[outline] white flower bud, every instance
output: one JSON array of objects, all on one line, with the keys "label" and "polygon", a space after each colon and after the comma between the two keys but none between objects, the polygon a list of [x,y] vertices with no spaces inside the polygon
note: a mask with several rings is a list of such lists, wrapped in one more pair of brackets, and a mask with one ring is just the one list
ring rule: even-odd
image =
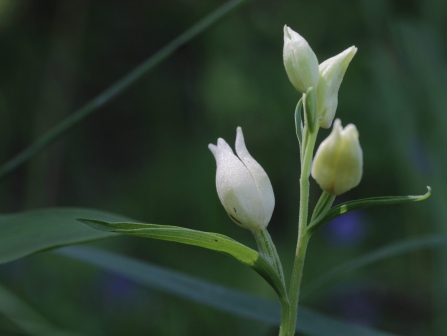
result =
[{"label": "white flower bud", "polygon": [[357,51],[356,47],[352,46],[341,53],[327,60],[320,64],[319,69],[320,76],[317,91],[317,103],[318,109],[317,116],[320,121],[320,127],[326,128],[330,128],[335,115],[338,103],[338,92],[345,73],[348,66]]},{"label": "white flower bud", "polygon": [[336,119],[331,133],[320,145],[313,160],[312,175],[322,189],[328,193],[334,195],[339,195],[344,193],[359,184],[362,176],[363,156],[361,147],[358,139],[359,135],[355,125],[351,124],[347,125],[343,130],[340,119]]},{"label": "white flower bud", "polygon": [[215,158],[217,166],[216,179],[216,185],[219,198],[225,209],[232,220],[241,227],[254,231],[258,231],[267,227],[272,215],[275,203],[272,185],[265,171],[252,157],[249,153],[245,145],[242,129],[238,126],[236,140],[236,152],[238,157],[234,154],[231,148],[223,139],[219,138],[216,146],[212,144],[208,146]]},{"label": "white flower bud", "polygon": [[288,27],[284,25],[284,40],[283,59],[285,68],[290,81],[297,90],[302,93],[305,94],[310,87],[316,88],[319,80],[319,70],[317,57],[305,39]]}]

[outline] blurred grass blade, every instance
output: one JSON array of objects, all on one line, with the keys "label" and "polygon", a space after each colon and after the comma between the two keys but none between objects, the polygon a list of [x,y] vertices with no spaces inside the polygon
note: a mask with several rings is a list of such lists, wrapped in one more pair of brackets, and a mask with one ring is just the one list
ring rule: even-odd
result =
[{"label": "blurred grass blade", "polygon": [[[137,283],[166,293],[184,298],[225,312],[259,321],[266,324],[278,326],[280,321],[280,306],[274,301],[258,297],[245,292],[232,289],[171,270],[167,269],[110,252],[86,247],[67,247],[55,252],[79,260],[108,271],[118,273]],[[296,331],[307,335],[322,336],[391,336],[392,334],[344,322],[340,320],[331,318],[307,308],[300,306]]]},{"label": "blurred grass blade", "polygon": [[398,241],[354,259],[336,267],[313,281],[307,288],[305,292],[305,296],[309,295],[335,279],[346,274],[347,273],[379,261],[406,253],[417,251],[426,248],[435,248],[445,246],[447,245],[447,236],[434,235],[425,237]]},{"label": "blurred grass blade", "polygon": [[37,252],[62,246],[76,244],[113,236],[113,233],[103,232],[92,230],[76,222],[75,217],[92,217],[116,221],[121,220],[130,220],[126,217],[100,211],[80,208],[50,208],[46,209],[22,212],[14,214],[0,215],[0,264],[8,262]]},{"label": "blurred grass blade", "polygon": [[232,0],[224,4],[180,35],[124,77],[75,112],[37,140],[23,151],[0,167],[0,180],[27,161],[37,153],[58,139],[82,121],[93,112],[117,96],[151,70],[171,55],[179,48],[194,38],[220,19],[248,0]]},{"label": "blurred grass blade", "polygon": [[62,330],[54,326],[25,302],[4,287],[0,285],[0,313],[4,315],[28,335],[39,336],[46,336],[50,335],[59,336],[80,336],[80,334]]},{"label": "blurred grass blade", "polygon": [[358,200],[346,202],[336,206],[328,211],[327,213],[320,216],[310,223],[308,227],[309,232],[312,233],[316,231],[320,227],[324,224],[337,217],[349,212],[360,209],[374,206],[389,205],[394,204],[416,202],[424,200],[428,198],[431,194],[431,188],[427,187],[428,190],[426,194],[417,196],[393,196],[377,197]]},{"label": "blurred grass blade", "polygon": [[282,280],[269,261],[256,251],[224,235],[213,233],[194,230],[180,227],[163,225],[118,222],[114,223],[97,220],[85,219],[76,219],[82,223],[97,230],[108,232],[112,232],[141,237],[169,241],[201,247],[223,253],[233,257],[242,263],[252,268],[264,278],[274,289],[280,299],[287,300],[287,293]]}]

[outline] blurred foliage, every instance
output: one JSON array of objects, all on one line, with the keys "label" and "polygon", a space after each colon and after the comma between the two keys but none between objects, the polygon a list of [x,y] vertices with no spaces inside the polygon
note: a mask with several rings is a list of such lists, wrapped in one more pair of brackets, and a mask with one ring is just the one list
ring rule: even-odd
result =
[{"label": "blurred foliage", "polygon": [[[66,136],[4,180],[0,188],[1,211],[10,212],[49,206],[81,206],[110,211],[151,223],[174,225],[222,233],[254,247],[250,234],[230,222],[215,193],[215,161],[206,146],[220,137],[233,144],[237,125],[243,128],[249,151],[270,175],[277,203],[269,229],[285,265],[286,274],[290,273],[296,236],[299,198],[299,155],[292,116],[299,95],[289,83],[282,64],[282,28],[285,23],[305,37],[321,61],[355,44],[359,49],[348,70],[340,91],[337,115],[345,123],[356,123],[364,153],[364,176],[360,186],[340,197],[340,201],[374,196],[422,194],[427,184],[433,187],[433,197],[426,202],[356,212],[331,222],[312,238],[304,273],[303,294],[312,280],[341,263],[397,239],[447,232],[447,156],[446,147],[447,107],[447,2],[443,0],[408,1],[398,0],[286,0],[282,1],[252,0],[174,54],[171,58]],[[69,0],[0,0],[0,33],[2,74],[0,78],[0,160],[6,161],[69,114],[102,91],[224,1],[210,0],[167,1]],[[139,287],[125,279],[47,252],[0,267],[0,281],[59,327],[90,335],[230,335],[276,335],[276,329]],[[446,248],[394,257],[346,275],[319,292],[305,298],[302,303],[335,316],[403,335],[447,335],[447,252]],[[96,245],[273,299],[273,292],[257,274],[228,258],[187,246],[122,236]],[[0,333],[15,335],[14,327],[0,316]],[[315,204],[320,192],[315,182],[311,184],[311,204]],[[321,140],[329,133],[321,130]]]}]

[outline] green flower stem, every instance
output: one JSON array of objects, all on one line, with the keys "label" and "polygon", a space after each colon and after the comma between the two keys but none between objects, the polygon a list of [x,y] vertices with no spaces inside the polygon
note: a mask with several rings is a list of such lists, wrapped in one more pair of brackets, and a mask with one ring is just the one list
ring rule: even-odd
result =
[{"label": "green flower stem", "polygon": [[257,243],[258,249],[260,254],[264,256],[272,265],[275,269],[280,277],[285,288],[285,282],[283,270],[281,262],[275,246],[272,240],[270,235],[266,229],[258,231],[251,231]]},{"label": "green flower stem", "polygon": [[293,336],[295,332],[297,316],[300,287],[302,277],[305,258],[308,243],[310,236],[304,228],[304,233],[300,236],[298,241],[295,259],[289,292],[290,307],[290,311],[289,316],[290,321],[287,322],[288,328],[287,332],[283,335],[289,336]]},{"label": "green flower stem", "polygon": [[[290,302],[287,300],[280,300],[281,304],[281,322],[280,327],[279,336],[285,336],[294,335],[295,329],[295,323],[292,317],[292,312]],[[290,334],[289,330],[293,330],[293,334]]]},{"label": "green flower stem", "polygon": [[297,315],[299,296],[300,287],[306,251],[310,235],[307,230],[308,207],[309,195],[309,180],[310,170],[313,152],[318,132],[318,128],[314,133],[308,132],[306,124],[305,129],[305,135],[307,132],[308,140],[305,144],[306,147],[303,147],[304,153],[302,164],[300,184],[300,208],[299,221],[298,238],[294,264],[291,279],[289,291],[289,299],[291,303],[289,316],[291,320],[287,322],[288,328],[287,332],[283,335],[289,336],[294,335]]},{"label": "green flower stem", "polygon": [[214,23],[248,0],[233,0],[225,3],[207,16],[188,29],[136,68],[92,100],[79,109],[37,140],[27,148],[8,161],[0,167],[0,180],[30,159],[39,152],[60,138],[77,125],[81,123],[85,118],[120,94],[139,79],[171,55],[178,49],[185,44],[204,31]]}]

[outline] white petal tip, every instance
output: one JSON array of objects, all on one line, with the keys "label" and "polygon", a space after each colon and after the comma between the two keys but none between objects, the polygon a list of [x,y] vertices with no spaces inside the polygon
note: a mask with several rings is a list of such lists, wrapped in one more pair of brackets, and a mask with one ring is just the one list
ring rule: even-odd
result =
[{"label": "white petal tip", "polygon": [[217,142],[217,148],[218,150],[222,155],[233,154],[233,150],[231,148],[225,140],[221,138],[219,138]]},{"label": "white petal tip", "polygon": [[286,25],[285,24],[283,29],[284,31],[284,35],[285,39],[286,37],[290,39],[291,37],[288,30],[289,30],[289,27]]},{"label": "white petal tip", "polygon": [[352,45],[349,49],[349,53],[353,54],[352,55],[352,57],[357,53],[358,49],[357,47],[353,46]]},{"label": "white petal tip", "polygon": [[235,145],[236,152],[240,158],[242,156],[247,152],[248,152],[246,147],[243,133],[241,127],[237,127],[237,128],[236,140]]},{"label": "white petal tip", "polygon": [[348,124],[344,129],[344,133],[350,136],[354,137],[358,139],[359,138],[359,134],[357,129],[355,125],[353,124]]},{"label": "white petal tip", "polygon": [[208,147],[209,149],[216,158],[217,152],[218,150],[216,145],[212,144],[209,144]]},{"label": "white petal tip", "polygon": [[220,138],[218,138],[217,145],[218,149],[219,148],[228,144],[226,142],[224,139]]}]

